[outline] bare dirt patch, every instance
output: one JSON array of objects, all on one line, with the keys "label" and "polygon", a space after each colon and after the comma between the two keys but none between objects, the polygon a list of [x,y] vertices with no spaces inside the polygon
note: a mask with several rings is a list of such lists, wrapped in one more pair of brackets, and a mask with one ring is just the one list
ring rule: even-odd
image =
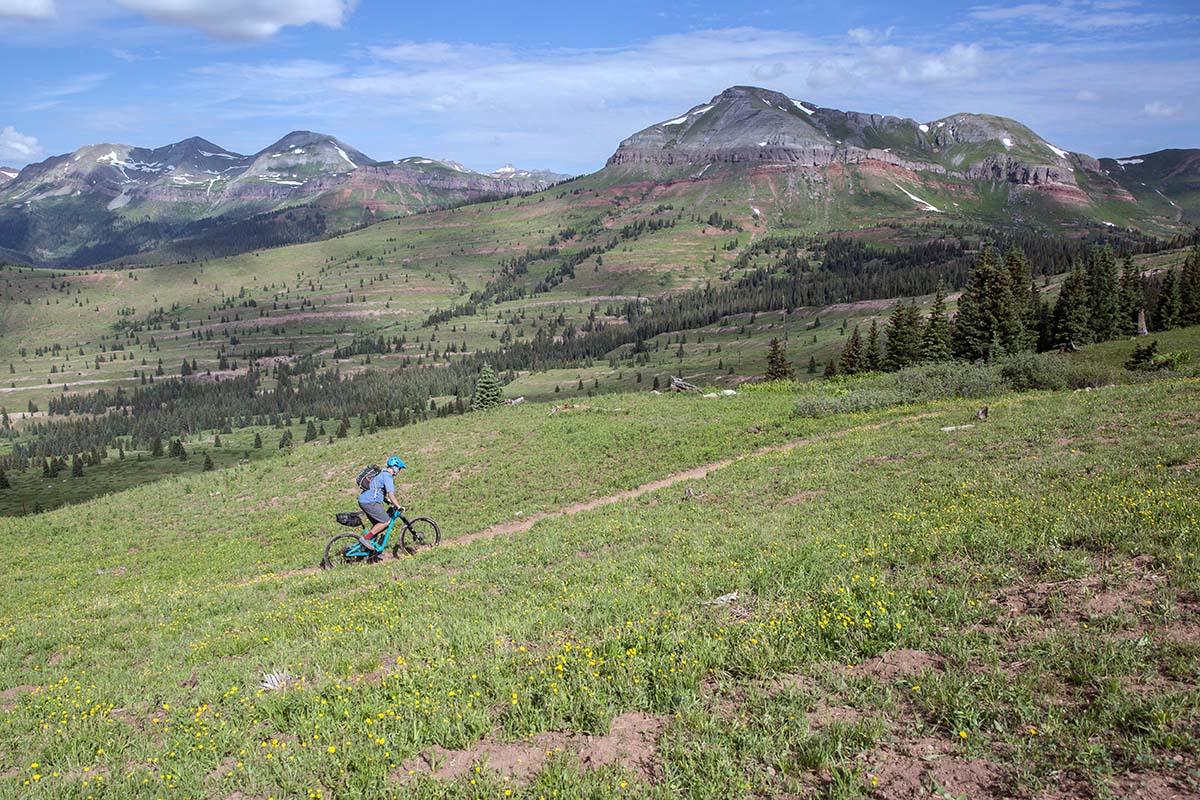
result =
[{"label": "bare dirt patch", "polygon": [[667,716],[630,712],[615,717],[608,733],[600,736],[554,732],[539,733],[521,742],[503,742],[489,737],[467,750],[448,750],[436,744],[403,764],[392,776],[403,782],[423,773],[439,780],[451,780],[466,774],[478,764],[484,769],[519,779],[527,778],[540,772],[552,757],[564,753],[573,755],[586,770],[613,765],[632,772],[648,782],[658,775],[657,740],[668,720]]},{"label": "bare dirt patch", "polygon": [[784,505],[799,505],[814,500],[819,499],[825,495],[825,490],[808,490],[806,491],[799,491],[782,501]]},{"label": "bare dirt patch", "polygon": [[932,797],[937,790],[942,797],[994,798],[1011,796],[1000,766],[982,759],[966,759],[956,755],[947,743],[936,739],[919,739],[890,743],[864,758],[868,785],[873,796],[901,800]]},{"label": "bare dirt patch", "polygon": [[859,665],[850,669],[850,674],[868,676],[882,682],[891,682],[899,678],[910,678],[927,671],[943,671],[944,661],[941,657],[918,650],[900,649],[886,652]]},{"label": "bare dirt patch", "polygon": [[1200,786],[1184,774],[1142,773],[1128,773],[1113,780],[1111,786],[1114,797],[1129,798],[1137,798],[1141,800],[1193,800],[1200,795]]},{"label": "bare dirt patch", "polygon": [[3,690],[0,690],[0,710],[11,712],[17,705],[11,701],[16,700],[20,695],[25,694],[32,693],[38,688],[31,685],[20,685]]}]

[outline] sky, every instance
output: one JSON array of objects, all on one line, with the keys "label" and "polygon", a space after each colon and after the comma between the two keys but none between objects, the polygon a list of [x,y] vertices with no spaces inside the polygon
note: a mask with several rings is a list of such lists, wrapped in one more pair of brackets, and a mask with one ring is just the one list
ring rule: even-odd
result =
[{"label": "sky", "polygon": [[416,155],[453,159],[484,172],[509,163],[576,174],[598,170],[623,138],[656,122],[672,118],[733,85],[760,85],[816,105],[931,120],[959,112],[987,113],[1016,118],[1059,147],[1098,156],[1129,156],[1169,147],[1200,147],[1200,3],[1123,0],[1061,0],[1054,2],[797,2],[744,4],[708,0],[569,2],[385,2],[381,0],[0,0],[0,165],[17,167],[93,143],[110,142],[156,147],[196,135],[236,152],[255,153],[295,129],[329,133],[379,161]]}]

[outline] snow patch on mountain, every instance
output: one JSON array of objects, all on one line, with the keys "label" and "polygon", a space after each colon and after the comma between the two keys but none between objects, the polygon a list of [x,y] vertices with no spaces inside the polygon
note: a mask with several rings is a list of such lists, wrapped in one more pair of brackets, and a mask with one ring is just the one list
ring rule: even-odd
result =
[{"label": "snow patch on mountain", "polygon": [[905,194],[911,199],[926,210],[941,213],[941,210],[924,200],[918,197],[893,181],[893,185]]},{"label": "snow patch on mountain", "polygon": [[1123,167],[1127,165],[1134,165],[1144,163],[1144,160],[1139,158],[1131,158],[1129,159],[1118,159],[1117,163]]},{"label": "snow patch on mountain", "polygon": [[807,107],[800,101],[793,99],[789,98],[792,104],[797,108],[808,115],[812,115],[816,109],[811,109]]},{"label": "snow patch on mountain", "polygon": [[349,163],[353,169],[357,169],[359,167],[346,153],[341,147],[335,145],[335,149],[342,159]]}]

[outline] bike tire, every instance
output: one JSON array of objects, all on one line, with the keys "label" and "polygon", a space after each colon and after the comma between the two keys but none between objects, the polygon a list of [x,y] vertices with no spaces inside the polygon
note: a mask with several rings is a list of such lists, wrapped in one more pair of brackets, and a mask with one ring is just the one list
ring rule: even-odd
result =
[{"label": "bike tire", "polygon": [[[373,559],[357,556],[348,556],[347,553],[360,543],[358,534],[344,533],[336,535],[327,543],[321,565],[322,569],[330,569],[336,567],[355,565]],[[378,560],[377,554],[373,560]]]},{"label": "bike tire", "polygon": [[401,532],[400,541],[393,549],[393,558],[399,558],[402,552],[409,555],[414,555],[422,550],[437,546],[440,542],[440,529],[436,522],[426,517],[411,519]]}]

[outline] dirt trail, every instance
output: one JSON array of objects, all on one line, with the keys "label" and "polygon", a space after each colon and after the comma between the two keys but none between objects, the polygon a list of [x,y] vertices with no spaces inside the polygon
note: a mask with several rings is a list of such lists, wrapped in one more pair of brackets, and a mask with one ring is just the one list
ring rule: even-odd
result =
[{"label": "dirt trail", "polygon": [[465,544],[478,540],[513,534],[528,530],[538,523],[550,519],[576,514],[630,499],[683,482],[704,478],[711,472],[730,466],[743,460],[769,454],[785,452],[820,441],[837,438],[859,431],[878,429],[890,425],[918,420],[937,415],[933,412],[884,422],[864,425],[774,445],[762,447],[746,453],[712,462],[672,474],[665,477],[621,492],[568,505],[555,510],[536,513],[518,520],[496,524],[482,530],[448,540],[445,544]]},{"label": "dirt trail", "polygon": [[[683,482],[704,478],[710,473],[747,459],[775,453],[788,452],[797,448],[827,440],[839,438],[857,432],[876,429],[938,416],[938,412],[927,412],[920,414],[881,422],[862,425],[759,448],[749,452],[715,461],[669,475],[665,477],[621,492],[571,504],[551,511],[539,512],[512,522],[499,523],[478,531],[443,541],[442,547],[468,544],[475,541],[490,539],[526,531],[542,521],[584,512],[630,499]],[[237,585],[250,585],[264,580],[314,574],[322,571],[319,566],[258,575]]]}]

